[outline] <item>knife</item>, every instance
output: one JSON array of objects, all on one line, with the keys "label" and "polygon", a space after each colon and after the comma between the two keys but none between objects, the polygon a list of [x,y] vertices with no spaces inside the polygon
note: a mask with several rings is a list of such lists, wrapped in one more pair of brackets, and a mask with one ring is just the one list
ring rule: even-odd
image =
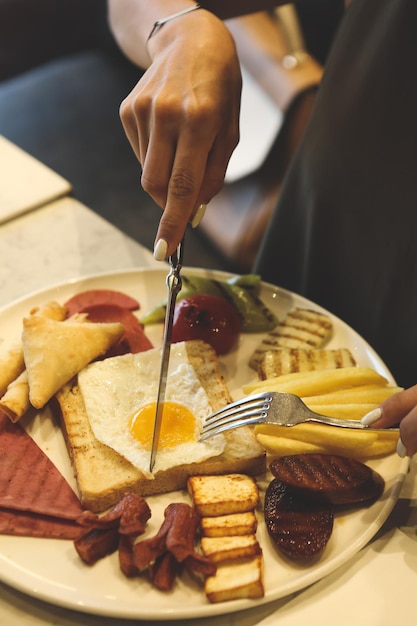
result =
[{"label": "knife", "polygon": [[170,270],[166,278],[166,282],[168,290],[167,308],[166,309],[160,371],[155,418],[149,469],[151,473],[154,467],[160,434],[167,381],[170,355],[174,310],[177,296],[182,287],[182,281],[180,273],[183,261],[183,249],[184,239],[179,244],[174,254],[169,257]]}]

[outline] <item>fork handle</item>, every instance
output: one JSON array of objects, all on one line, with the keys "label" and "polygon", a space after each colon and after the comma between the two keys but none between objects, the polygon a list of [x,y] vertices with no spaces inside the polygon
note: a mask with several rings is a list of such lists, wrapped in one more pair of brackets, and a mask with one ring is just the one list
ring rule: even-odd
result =
[{"label": "fork handle", "polygon": [[362,429],[366,429],[370,427],[358,420],[348,420],[344,419],[334,418],[327,416],[317,414],[317,418],[313,416],[307,417],[306,421],[311,422],[315,422],[345,428]]}]

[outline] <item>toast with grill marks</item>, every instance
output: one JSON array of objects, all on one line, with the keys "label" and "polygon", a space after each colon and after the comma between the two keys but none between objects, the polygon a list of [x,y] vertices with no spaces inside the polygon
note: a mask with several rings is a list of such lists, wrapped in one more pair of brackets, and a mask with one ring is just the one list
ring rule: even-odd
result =
[{"label": "toast with grill marks", "polygon": [[[77,378],[65,386],[56,394],[57,406],[64,435],[76,478],[79,496],[84,506],[95,512],[100,512],[117,503],[126,491],[132,491],[143,496],[147,496],[185,489],[189,476],[197,474],[223,474],[229,472],[241,472],[252,475],[262,474],[265,470],[265,453],[249,426],[226,432],[226,448],[222,454],[198,463],[183,464],[164,471],[157,472],[152,479],[146,478],[141,471],[112,449],[97,440],[91,428],[81,392],[77,384]],[[209,344],[201,341],[188,341],[186,345],[187,357],[206,392],[213,411],[221,408],[231,401],[230,393],[221,375],[216,354]]]}]

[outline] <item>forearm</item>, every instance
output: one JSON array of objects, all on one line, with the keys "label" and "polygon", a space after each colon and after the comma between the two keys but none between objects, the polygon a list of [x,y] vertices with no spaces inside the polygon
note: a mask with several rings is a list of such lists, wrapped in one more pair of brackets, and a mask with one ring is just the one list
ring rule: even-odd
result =
[{"label": "forearm", "polygon": [[[137,65],[145,68],[149,66],[150,60],[146,44],[150,31],[157,20],[192,6],[195,2],[188,0],[108,0],[109,25],[119,46],[126,56]],[[220,18],[224,19],[247,13],[260,11],[284,3],[288,0],[204,0],[203,5]]]}]

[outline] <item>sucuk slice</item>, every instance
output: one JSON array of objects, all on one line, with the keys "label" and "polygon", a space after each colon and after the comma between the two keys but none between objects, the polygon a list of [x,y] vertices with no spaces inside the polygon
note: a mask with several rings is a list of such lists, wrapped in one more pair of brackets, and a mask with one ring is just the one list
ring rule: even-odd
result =
[{"label": "sucuk slice", "polygon": [[19,424],[12,424],[6,416],[0,415],[0,509],[15,510],[69,520],[76,520],[84,510],[77,496],[55,466],[34,441]]},{"label": "sucuk slice", "polygon": [[311,454],[301,454],[278,457],[271,462],[270,469],[273,475],[279,480],[290,487],[297,496],[318,502],[328,503],[335,505],[351,505],[375,501],[382,495],[384,488],[384,480],[375,470],[359,461],[345,456],[328,454],[313,453]]},{"label": "sucuk slice", "polygon": [[299,561],[311,559],[320,555],[329,541],[333,528],[334,515],[331,507],[298,498],[289,487],[282,483],[277,479],[273,479],[268,485],[265,496],[264,514],[266,526],[270,537],[280,552],[290,559]]},{"label": "sucuk slice", "polygon": [[116,305],[122,308],[132,310],[136,310],[140,308],[138,301],[128,295],[116,290],[106,289],[91,289],[76,294],[67,301],[65,305],[68,310],[68,316],[80,311],[85,307],[99,304],[100,305]]}]

